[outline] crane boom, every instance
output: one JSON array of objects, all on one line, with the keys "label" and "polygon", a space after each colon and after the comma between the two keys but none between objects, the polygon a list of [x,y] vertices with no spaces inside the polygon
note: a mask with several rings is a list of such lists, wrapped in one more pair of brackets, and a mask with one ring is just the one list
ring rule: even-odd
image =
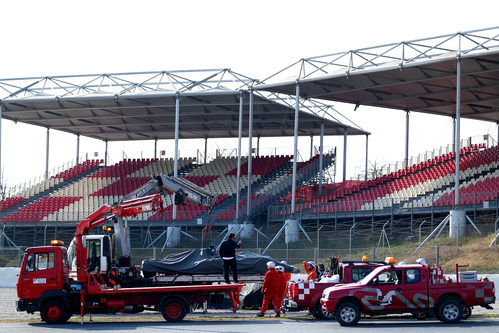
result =
[{"label": "crane boom", "polygon": [[187,180],[179,177],[172,177],[161,174],[152,178],[151,180],[139,188],[127,195],[122,200],[122,202],[143,197],[154,191],[166,195],[170,191],[175,194],[175,199],[174,201],[176,205],[181,205],[187,200],[197,204],[211,209],[216,201],[216,197],[202,188]]},{"label": "crane boom", "polygon": [[102,206],[79,223],[75,234],[75,241],[77,252],[77,270],[78,280],[82,282],[86,282],[88,278],[87,269],[87,260],[86,247],[84,237],[89,234],[89,230],[109,221],[112,221],[114,225],[114,235],[116,240],[117,250],[117,266],[124,267],[130,266],[131,251],[129,231],[125,217],[134,217],[141,213],[154,212],[158,212],[163,210],[163,200],[161,194],[167,195],[169,191],[173,192],[175,196],[174,203],[178,205],[184,204],[186,200],[211,209],[216,201],[216,197],[195,184],[185,179],[177,177],[171,177],[161,174],[154,177],[145,184],[124,197],[121,201],[111,206],[106,204]]}]

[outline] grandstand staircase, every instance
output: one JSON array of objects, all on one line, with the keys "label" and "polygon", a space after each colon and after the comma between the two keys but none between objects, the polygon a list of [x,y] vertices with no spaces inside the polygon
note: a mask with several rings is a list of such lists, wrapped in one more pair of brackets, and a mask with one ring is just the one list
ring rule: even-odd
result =
[{"label": "grandstand staircase", "polygon": [[[252,208],[249,220],[253,219],[264,211],[272,204],[291,192],[292,186],[292,167],[293,163],[289,161],[281,167],[264,177],[257,183],[252,185],[252,193],[254,197],[252,199]],[[311,160],[298,164],[297,171],[297,187],[317,179],[319,171],[319,160],[317,154]],[[212,214],[216,217],[220,213],[232,208],[235,212],[236,199],[235,195],[228,200],[225,200],[223,204],[216,207]],[[244,202],[240,207],[240,213],[242,216],[246,215],[246,205],[248,194],[246,189],[241,192],[240,202]],[[326,170],[334,164],[334,154],[325,154],[323,161],[323,170]]]},{"label": "grandstand staircase", "polygon": [[[252,185],[252,193],[257,192],[264,187],[269,184],[275,181],[280,177],[282,177],[289,173],[292,169],[292,162],[288,162],[284,164],[284,165],[268,174]],[[228,210],[232,207],[235,207],[237,198],[237,194],[235,193],[229,197],[213,209],[211,215],[213,217],[215,217],[221,213]],[[248,195],[248,191],[246,187],[240,190],[240,202],[247,200]],[[246,211],[246,206],[242,206],[244,207],[240,207],[240,211],[244,216]],[[206,212],[203,217],[206,218],[208,217]]]}]

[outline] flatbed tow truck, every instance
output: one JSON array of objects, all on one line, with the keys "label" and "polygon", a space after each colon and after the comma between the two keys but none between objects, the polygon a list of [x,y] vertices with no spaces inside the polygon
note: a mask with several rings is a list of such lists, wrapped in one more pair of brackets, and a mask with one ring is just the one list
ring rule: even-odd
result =
[{"label": "flatbed tow truck", "polygon": [[[73,314],[79,314],[83,325],[85,314],[126,312],[137,313],[146,310],[160,311],[166,321],[181,321],[189,310],[212,296],[228,294],[234,311],[238,302],[238,296],[243,284],[215,285],[207,284],[174,286],[152,285],[150,280],[141,277],[136,267],[130,265],[130,251],[128,229],[123,219],[147,212],[159,212],[163,210],[163,199],[159,193],[148,195],[153,190],[165,194],[169,191],[175,192],[175,204],[181,204],[186,199],[208,207],[212,206],[215,198],[207,192],[184,179],[160,175],[126,197],[121,202],[114,205],[103,205],[88,217],[78,223],[72,248],[76,270],[76,277],[70,277],[70,264],[73,260],[68,259],[68,251],[60,241],[54,241],[52,246],[44,246],[28,248],[25,253],[17,283],[17,310],[32,313],[39,311],[43,321],[50,324],[65,323]],[[113,221],[115,229],[115,238],[114,242],[102,235],[98,239],[101,251],[97,251],[97,244],[91,245],[91,256],[87,254],[89,230],[109,221]],[[116,243],[118,249],[116,257],[111,261],[110,243]]]}]

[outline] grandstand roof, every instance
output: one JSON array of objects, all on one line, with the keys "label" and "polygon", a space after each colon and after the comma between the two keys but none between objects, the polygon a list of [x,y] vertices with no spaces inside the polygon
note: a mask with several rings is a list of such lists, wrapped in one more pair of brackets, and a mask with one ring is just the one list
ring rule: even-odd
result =
[{"label": "grandstand roof", "polygon": [[[0,79],[0,92],[3,118],[16,121],[109,141],[161,139],[174,139],[176,95],[180,94],[180,115],[179,138],[211,138],[238,137],[239,93],[243,90],[244,102],[243,135],[247,135],[249,92],[256,80],[226,69],[195,70],[99,74]],[[294,127],[294,97],[279,94],[256,91],[254,95],[254,116],[253,135],[262,137],[281,136],[292,136]],[[325,122],[325,135],[342,135],[345,127],[349,135],[368,134],[337,112],[332,106],[312,100],[302,99],[301,104],[299,135],[320,135],[320,123]]]},{"label": "grandstand roof", "polygon": [[456,60],[459,55],[462,59],[461,94],[461,117],[489,121],[499,122],[499,27],[491,28],[384,45],[302,59],[262,81],[255,89],[294,95],[297,79],[300,87],[300,96],[306,98],[317,98],[334,101],[352,103],[357,107],[361,105],[375,106],[449,116],[456,116]]}]

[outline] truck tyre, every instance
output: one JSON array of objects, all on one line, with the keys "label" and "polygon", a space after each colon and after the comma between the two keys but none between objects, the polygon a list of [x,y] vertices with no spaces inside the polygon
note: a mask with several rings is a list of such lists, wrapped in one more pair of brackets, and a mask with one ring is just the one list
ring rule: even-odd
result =
[{"label": "truck tyre", "polygon": [[341,326],[352,326],[357,324],[360,318],[360,309],[355,303],[346,302],[339,305],[336,310],[335,315],[337,320]]},{"label": "truck tyre", "polygon": [[439,319],[445,323],[455,323],[459,322],[462,318],[463,314],[463,307],[459,301],[451,298],[452,299],[447,299],[441,302],[439,306],[438,311]]},{"label": "truck tyre", "polygon": [[469,306],[463,305],[463,310],[462,319],[466,320],[466,319],[470,318],[470,317],[472,313],[472,308]]},{"label": "truck tyre", "polygon": [[161,313],[163,317],[166,321],[173,322],[179,322],[184,318],[187,313],[186,307],[183,301],[179,299],[174,298],[168,299],[162,303],[161,309]]},{"label": "truck tyre", "polygon": [[62,302],[56,300],[52,300],[47,302],[43,307],[41,313],[42,320],[49,324],[60,324],[64,323],[69,319],[67,310]]},{"label": "truck tyre", "polygon": [[330,320],[334,319],[334,314],[325,310],[323,310],[322,305],[319,298],[316,304],[314,309],[310,309],[314,311],[311,311],[311,312],[313,316],[317,319],[322,320]]}]

